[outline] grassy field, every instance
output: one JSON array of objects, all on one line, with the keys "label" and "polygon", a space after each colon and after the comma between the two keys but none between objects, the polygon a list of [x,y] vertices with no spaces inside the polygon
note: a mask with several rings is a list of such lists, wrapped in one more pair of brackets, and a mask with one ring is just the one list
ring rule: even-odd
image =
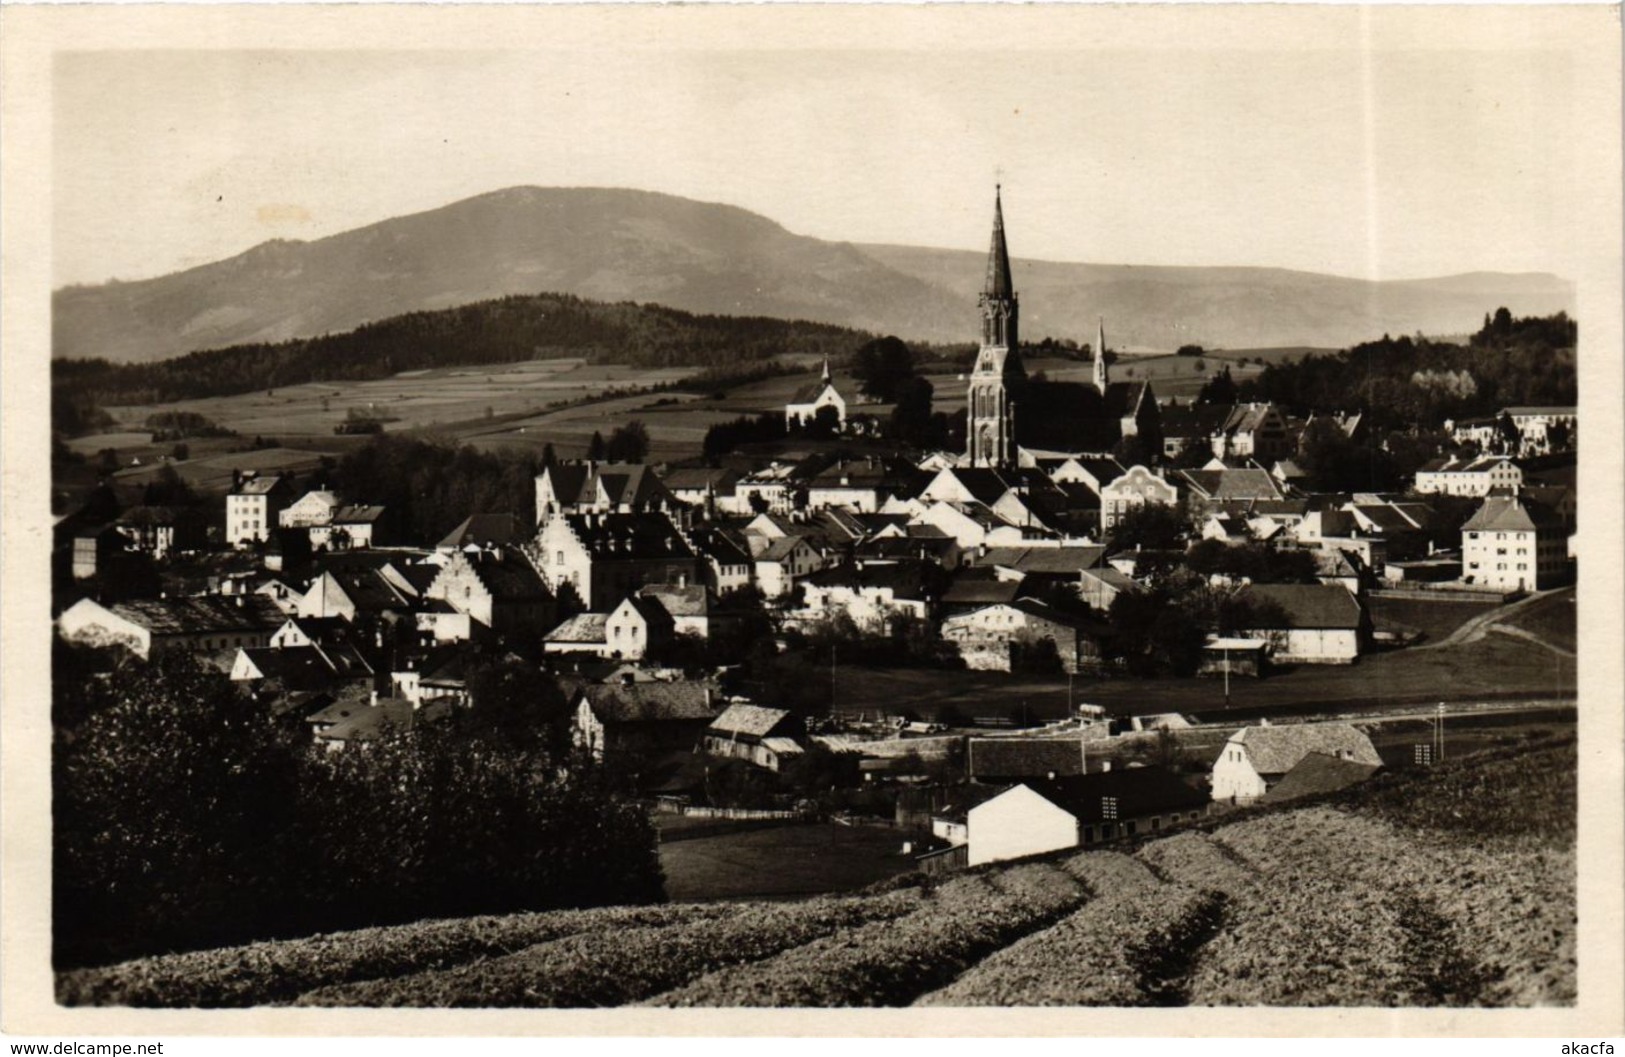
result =
[{"label": "grassy field", "polygon": [[1230,812],[1160,838],[982,868],[930,883],[913,874],[887,891],[845,898],[618,908],[445,921],[149,959],[59,975],[57,996],[64,1004],[212,1006],[299,1005],[580,1007],[638,1003],[663,1006],[1168,1005],[1497,1007],[1572,1004],[1576,999],[1575,741],[1569,736],[1453,759],[1431,769],[1383,774],[1351,790],[1301,804]]},{"label": "grassy field", "polygon": [[[1399,650],[1368,655],[1352,666],[1302,666],[1258,679],[1231,679],[1230,707],[1238,709],[1327,703],[1347,709],[1447,700],[1493,699],[1516,693],[1533,697],[1571,695],[1575,688],[1574,660],[1559,657],[1535,644],[1499,636],[1433,651]],[[932,719],[949,707],[966,717],[998,715],[1042,720],[1060,719],[1068,714],[1068,688],[1065,676],[1031,676],[930,669],[851,668],[837,669],[836,709],[852,712],[891,712],[903,701],[922,718]],[[1072,701],[1102,705],[1118,716],[1170,711],[1214,713],[1224,710],[1223,682],[1209,678],[1075,678]]]},{"label": "grassy field", "polygon": [[913,860],[901,853],[902,834],[888,828],[829,824],[794,824],[661,844],[660,855],[668,896],[675,901],[694,902],[744,898],[781,898],[854,890],[909,869]]},{"label": "grassy field", "polygon": [[1496,606],[1490,602],[1401,598],[1376,595],[1370,599],[1370,612],[1375,629],[1379,631],[1419,631],[1424,634],[1426,642],[1437,642],[1444,639],[1473,617],[1493,610]]},{"label": "grassy field", "polygon": [[1574,588],[1569,588],[1538,600],[1515,612],[1506,623],[1532,633],[1549,642],[1571,652],[1577,649],[1577,614]]}]

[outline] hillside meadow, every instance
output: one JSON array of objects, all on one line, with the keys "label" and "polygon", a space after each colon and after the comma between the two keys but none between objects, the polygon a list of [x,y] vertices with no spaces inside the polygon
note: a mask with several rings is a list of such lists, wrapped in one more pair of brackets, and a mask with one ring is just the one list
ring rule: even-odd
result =
[{"label": "hillside meadow", "polygon": [[149,959],[58,975],[58,998],[68,1005],[572,1007],[642,1003],[657,1006],[1153,1006],[1192,1005],[1493,1007],[1572,1004],[1576,997],[1575,741],[1568,735],[1453,759],[1430,769],[1384,774],[1354,789],[1294,804],[1234,811],[1155,839],[1002,864],[935,878],[908,874],[856,895],[773,903],[680,904],[443,921]]}]

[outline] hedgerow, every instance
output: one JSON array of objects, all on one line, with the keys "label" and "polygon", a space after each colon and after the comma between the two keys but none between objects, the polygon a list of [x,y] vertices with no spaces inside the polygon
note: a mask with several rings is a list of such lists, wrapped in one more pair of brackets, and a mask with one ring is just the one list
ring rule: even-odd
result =
[{"label": "hedgerow", "polygon": [[922,993],[942,985],[991,952],[1054,920],[1086,899],[1086,889],[1066,871],[1041,862],[960,878],[943,885],[923,907],[898,920],[845,930],[758,963],[721,970],[653,1000],[651,1004],[669,1006],[904,1006]]},{"label": "hedgerow", "polygon": [[842,929],[899,918],[919,906],[918,891],[901,891],[878,896],[857,898],[824,898],[802,903],[730,905],[726,914],[698,921],[592,932],[538,944],[508,955],[448,969],[319,989],[302,996],[299,1004],[326,1005],[462,1007],[570,1007],[619,1005],[645,998],[722,967],[764,958]]}]

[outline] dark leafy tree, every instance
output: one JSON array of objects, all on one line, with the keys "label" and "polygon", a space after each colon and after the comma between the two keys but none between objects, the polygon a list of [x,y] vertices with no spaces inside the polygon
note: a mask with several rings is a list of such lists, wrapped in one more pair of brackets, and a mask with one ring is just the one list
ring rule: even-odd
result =
[{"label": "dark leafy tree", "polygon": [[1231,405],[1238,402],[1238,389],[1232,377],[1228,364],[1221,372],[1205,383],[1196,398],[1196,404]]},{"label": "dark leafy tree", "polygon": [[647,457],[650,442],[647,429],[640,420],[634,420],[614,429],[605,447],[605,457],[614,462],[637,463],[641,462]]},{"label": "dark leafy tree", "polygon": [[872,399],[887,403],[895,401],[903,383],[915,375],[914,352],[903,342],[892,335],[867,342],[857,350],[853,363],[853,371],[859,381],[861,391]]},{"label": "dark leafy tree", "polygon": [[1188,530],[1188,518],[1182,506],[1146,503],[1129,509],[1123,513],[1109,533],[1113,548],[1119,550],[1143,549],[1162,550],[1181,548]]},{"label": "dark leafy tree", "polygon": [[595,430],[589,442],[587,453],[587,459],[594,461],[602,461],[607,457],[605,441],[601,433]]},{"label": "dark leafy tree", "polygon": [[908,379],[900,385],[890,419],[890,434],[904,443],[922,447],[931,447],[940,443],[942,438],[935,428],[932,412],[934,389],[930,381],[923,377],[916,376]]}]

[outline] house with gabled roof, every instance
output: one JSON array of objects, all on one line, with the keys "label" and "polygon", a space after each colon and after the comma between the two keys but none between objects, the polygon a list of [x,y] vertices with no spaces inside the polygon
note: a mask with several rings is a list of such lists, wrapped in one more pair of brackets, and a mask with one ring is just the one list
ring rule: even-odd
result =
[{"label": "house with gabled roof", "polygon": [[701,745],[702,750],[710,755],[743,760],[777,772],[785,762],[803,754],[802,744],[806,736],[805,725],[801,719],[788,711],[750,704],[733,703],[706,728]]},{"label": "house with gabled roof", "polygon": [[973,866],[1159,832],[1178,824],[1197,820],[1208,812],[1208,797],[1171,772],[1159,767],[1132,767],[1056,779],[1024,781],[971,808],[967,813],[968,865]]},{"label": "house with gabled roof", "polygon": [[1290,455],[1295,445],[1284,416],[1271,402],[1235,404],[1210,438],[1214,456],[1224,459],[1239,458],[1256,459],[1267,464]]},{"label": "house with gabled roof", "polygon": [[1381,766],[1382,762],[1369,737],[1357,728],[1347,723],[1304,723],[1245,727],[1228,738],[1213,766],[1211,782],[1211,798],[1236,803],[1249,803],[1263,796],[1311,753],[1320,753],[1337,759],[1367,766]]},{"label": "house with gabled roof", "polygon": [[677,506],[677,500],[651,468],[643,464],[591,462],[557,462],[545,467],[535,479],[537,518],[545,523],[552,514],[633,514],[642,512],[671,510]]},{"label": "house with gabled roof", "polygon": [[1266,603],[1284,616],[1283,627],[1272,620],[1258,626],[1236,629],[1237,636],[1270,642],[1272,659],[1278,663],[1350,664],[1355,662],[1370,637],[1370,619],[1355,594],[1338,584],[1310,584],[1252,584],[1242,589],[1238,596],[1244,602],[1256,604]]},{"label": "house with gabled roof", "polygon": [[642,682],[588,683],[577,688],[573,696],[572,743],[602,762],[618,763],[634,757],[650,757],[674,751],[693,751],[718,713],[714,684],[690,681],[650,681]]},{"label": "house with gabled roof", "polygon": [[747,543],[740,534],[728,529],[700,525],[689,534],[694,544],[703,582],[719,595],[724,595],[750,585],[753,581],[754,561]]},{"label": "house with gabled roof", "polygon": [[1363,762],[1314,750],[1306,755],[1259,799],[1264,803],[1279,803],[1337,792],[1366,781],[1381,769],[1381,765]]},{"label": "house with gabled roof", "polygon": [[585,654],[597,657],[607,657],[611,656],[607,628],[608,614],[590,611],[573,615],[548,632],[543,638],[543,650],[545,654]]},{"label": "house with gabled roof", "polygon": [[1484,455],[1468,458],[1452,455],[1431,460],[1417,469],[1414,478],[1413,491],[1422,494],[1439,494],[1482,497],[1494,492],[1515,493],[1523,484],[1523,471],[1509,455]]},{"label": "house with gabled roof", "polygon": [[541,633],[551,625],[556,611],[553,594],[525,552],[519,548],[509,547],[470,552],[458,550],[450,554],[424,593],[425,598],[442,602],[484,629],[500,634],[528,635]]},{"label": "house with gabled roof", "polygon": [[753,581],[764,597],[771,599],[784,597],[792,591],[796,582],[822,568],[825,560],[800,534],[761,540],[758,546],[752,536]]},{"label": "house with gabled roof", "polygon": [[516,514],[501,512],[471,514],[436,544],[436,551],[446,554],[464,550],[481,550],[520,545],[531,535]]},{"label": "house with gabled roof", "polygon": [[1100,622],[1064,612],[1032,598],[1018,598],[1011,602],[997,603],[945,618],[940,625],[940,637],[955,646],[968,669],[1011,671],[1020,650],[1041,648],[1045,642],[1052,644],[1063,670],[1074,673],[1099,669],[1102,663],[1101,643],[1109,630]]},{"label": "house with gabled roof", "polygon": [[537,568],[556,595],[569,590],[590,610],[605,612],[627,595],[648,583],[699,583],[700,564],[686,535],[667,513],[645,511],[636,513],[582,514],[553,514],[545,522],[536,542]]},{"label": "house with gabled roof", "polygon": [[270,601],[257,594],[227,596],[218,595],[154,600],[133,600],[106,605],[89,598],[82,599],[64,611],[57,620],[58,631],[65,640],[96,646],[123,645],[142,659],[151,659],[173,650],[210,651],[234,651],[243,647],[264,647],[285,618]]},{"label": "house with gabled roof", "polygon": [[665,487],[680,501],[712,514],[739,515],[748,513],[750,508],[742,499],[738,490],[741,474],[730,467],[678,467],[669,470],[661,477]]},{"label": "house with gabled roof", "polygon": [[1195,509],[1200,513],[1223,509],[1226,504],[1238,501],[1272,501],[1287,498],[1284,486],[1268,471],[1256,466],[1211,466],[1197,470],[1176,470],[1172,476],[1179,487],[1187,492]]},{"label": "house with gabled roof", "polygon": [[905,558],[900,560],[859,560],[822,569],[803,578],[804,598],[802,607],[791,614],[791,618],[799,622],[814,621],[842,612],[863,629],[884,633],[893,617],[905,616],[923,620],[930,618],[947,576],[935,561]]}]

